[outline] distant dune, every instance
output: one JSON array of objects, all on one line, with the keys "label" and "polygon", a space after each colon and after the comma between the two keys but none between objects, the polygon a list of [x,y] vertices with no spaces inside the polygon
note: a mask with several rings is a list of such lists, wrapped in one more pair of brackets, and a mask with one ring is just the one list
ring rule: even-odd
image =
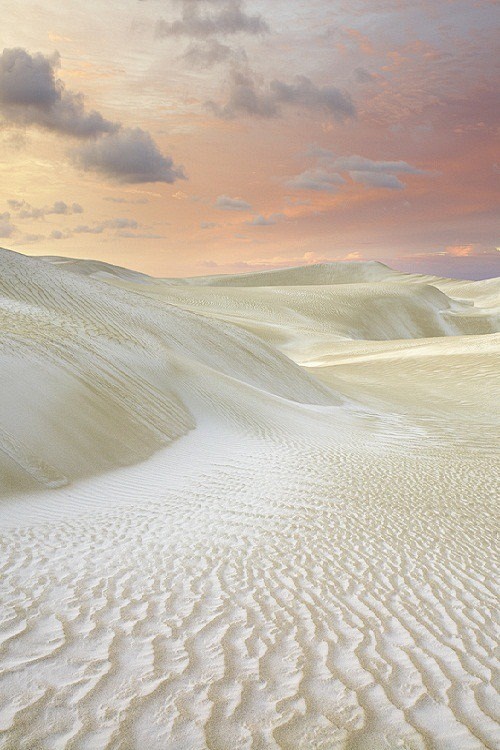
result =
[{"label": "distant dune", "polygon": [[335,263],[237,275],[162,280],[97,261],[53,257],[33,258],[0,249],[0,516],[3,613],[0,630],[0,747],[7,749],[217,750],[263,748],[290,750],[476,750],[499,747],[495,646],[498,642],[495,538],[498,530],[500,279],[473,282],[399,273],[377,262]]}]

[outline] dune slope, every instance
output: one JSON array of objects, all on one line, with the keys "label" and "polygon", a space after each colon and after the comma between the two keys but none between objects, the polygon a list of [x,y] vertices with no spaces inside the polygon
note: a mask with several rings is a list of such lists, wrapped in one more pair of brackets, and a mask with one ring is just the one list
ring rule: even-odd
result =
[{"label": "dune slope", "polygon": [[301,369],[251,335],[168,305],[143,304],[133,296],[86,278],[63,272],[36,260],[1,250],[0,289],[2,392],[0,407],[0,468],[6,477],[4,489],[24,485],[23,480],[33,479],[51,486],[63,484],[72,478],[142,458],[196,426],[192,413],[179,392],[188,388],[191,369],[193,390],[203,390],[207,399],[224,375],[275,395],[311,403],[334,403],[336,398]]},{"label": "dune slope", "polygon": [[499,281],[467,282],[399,274],[379,264],[337,264],[242,277],[160,280],[94,261],[31,258],[0,251],[0,458],[1,494],[0,749],[66,748],[70,750],[231,750],[263,748],[286,750],[478,750],[499,748],[497,579],[498,413],[500,335],[496,334]]}]

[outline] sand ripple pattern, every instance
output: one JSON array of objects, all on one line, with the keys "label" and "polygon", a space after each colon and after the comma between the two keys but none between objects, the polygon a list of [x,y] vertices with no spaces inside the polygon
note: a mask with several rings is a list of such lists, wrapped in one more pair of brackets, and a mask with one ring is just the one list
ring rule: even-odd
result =
[{"label": "sand ripple pattern", "polygon": [[[469,463],[458,477],[448,472],[445,457],[362,456],[366,471],[360,476],[359,458],[334,451],[287,451],[256,446],[245,459],[220,461],[187,496],[171,496],[142,508],[131,503],[122,509],[56,525],[21,529],[4,538],[2,560],[3,600],[8,602],[1,627],[1,748],[211,748],[405,748],[473,749],[498,747],[498,699],[493,680],[498,664],[492,656],[496,640],[494,570],[490,544],[492,485],[485,478],[492,465]],[[418,506],[413,503],[415,476],[420,483]],[[255,465],[267,469],[255,482]]]}]

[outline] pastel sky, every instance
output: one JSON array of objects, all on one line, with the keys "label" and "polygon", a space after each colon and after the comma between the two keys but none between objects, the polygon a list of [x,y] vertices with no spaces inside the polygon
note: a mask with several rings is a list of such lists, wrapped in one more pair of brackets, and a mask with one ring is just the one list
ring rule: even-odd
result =
[{"label": "pastel sky", "polygon": [[331,260],[380,260],[398,269],[469,278],[500,275],[498,223],[500,156],[494,152],[498,141],[498,3],[494,0],[102,0],[3,0],[0,39],[0,245],[29,254],[94,258],[164,276],[250,271]]}]

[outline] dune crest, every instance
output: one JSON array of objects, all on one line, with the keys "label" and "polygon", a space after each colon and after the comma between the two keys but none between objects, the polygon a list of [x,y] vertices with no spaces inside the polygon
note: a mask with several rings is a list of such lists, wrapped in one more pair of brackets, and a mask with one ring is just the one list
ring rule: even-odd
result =
[{"label": "dune crest", "polygon": [[0,444],[0,469],[6,478],[4,488],[12,489],[30,477],[50,486],[59,485],[72,478],[139,460],[195,427],[194,417],[179,393],[190,389],[202,389],[207,399],[217,380],[225,375],[278,396],[308,403],[335,403],[334,396],[295,365],[251,335],[169,305],[160,305],[155,301],[140,305],[134,296],[113,287],[102,287],[91,279],[62,271],[38,260],[0,250],[0,310],[3,336],[1,348],[3,384],[0,423],[6,437]]}]

